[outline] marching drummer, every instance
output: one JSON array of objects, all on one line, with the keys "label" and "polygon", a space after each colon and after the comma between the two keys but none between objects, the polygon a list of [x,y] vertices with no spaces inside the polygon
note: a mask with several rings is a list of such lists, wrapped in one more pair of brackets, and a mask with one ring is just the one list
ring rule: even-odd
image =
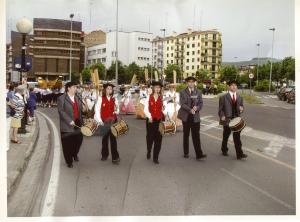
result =
[{"label": "marching drummer", "polygon": [[106,161],[109,155],[108,142],[108,140],[110,140],[112,160],[112,163],[117,164],[121,161],[120,160],[119,154],[117,148],[117,142],[116,138],[112,133],[109,126],[117,121],[117,116],[119,113],[119,107],[117,99],[113,98],[114,93],[113,91],[114,85],[109,83],[103,85],[103,91],[102,96],[99,96],[97,102],[95,106],[95,111],[94,118],[97,122],[100,125],[108,129],[102,139],[102,149],[101,153],[102,157],[101,159],[102,161]]},{"label": "marching drummer", "polygon": [[79,128],[83,124],[82,113],[84,108],[80,99],[76,96],[77,86],[76,88],[77,83],[73,82],[68,82],[65,86],[65,93],[58,97],[57,105],[59,115],[60,123],[61,138],[63,153],[66,163],[69,168],[73,168],[73,161],[78,162],[79,160],[78,155],[83,139],[82,135]]},{"label": "marching drummer", "polygon": [[191,131],[194,148],[196,155],[196,160],[200,160],[207,157],[203,152],[201,148],[200,133],[200,112],[203,106],[203,103],[201,91],[195,86],[196,78],[192,76],[190,76],[185,79],[185,81],[187,84],[186,88],[180,91],[180,108],[178,114],[178,118],[182,120],[183,126],[183,144],[184,158],[189,158],[189,136]]},{"label": "marching drummer", "polygon": [[[219,107],[218,114],[220,118],[220,125],[223,125],[223,138],[222,145],[221,149],[223,156],[228,156],[228,139],[231,133],[231,128],[230,130],[229,124],[230,120],[236,117],[239,117],[240,115],[244,110],[243,102],[243,98],[238,94],[237,93],[237,82],[233,80],[228,83],[229,87],[229,92],[219,98]],[[233,137],[236,153],[237,160],[238,159],[242,159],[247,158],[247,155],[243,153],[241,140],[240,139],[240,131],[238,132],[233,132]]]},{"label": "marching drummer", "polygon": [[151,159],[151,153],[153,144],[154,144],[153,155],[153,161],[155,164],[159,164],[158,157],[161,149],[162,137],[162,136],[159,131],[159,125],[164,118],[165,113],[163,111],[163,104],[162,85],[161,83],[157,81],[156,83],[156,81],[152,83],[153,89],[152,94],[149,95],[145,104],[145,106],[144,111],[147,118],[146,121],[146,131],[147,153],[147,159]]}]

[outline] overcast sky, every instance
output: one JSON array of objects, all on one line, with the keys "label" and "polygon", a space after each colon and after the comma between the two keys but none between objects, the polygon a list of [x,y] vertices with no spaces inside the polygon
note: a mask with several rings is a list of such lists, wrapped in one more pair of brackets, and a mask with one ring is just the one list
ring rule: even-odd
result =
[{"label": "overcast sky", "polygon": [[[119,0],[119,29],[126,31],[149,31],[157,35],[162,35],[161,28],[166,28],[169,36],[174,30],[178,33],[184,32],[189,28],[196,30],[218,29],[222,33],[223,49],[223,61],[237,61],[248,60],[257,56],[257,43],[261,43],[260,52],[261,57],[271,57],[272,32],[267,29],[274,27],[276,28],[275,34],[274,53],[274,58],[283,58],[287,56],[294,56],[295,41],[294,26],[294,0]],[[69,13],[75,13],[74,19],[83,23],[83,31],[89,31],[97,29],[101,29],[107,31],[111,29],[115,29],[116,0],[7,0],[7,31],[16,30],[15,25],[17,20],[24,16],[30,19],[35,18],[46,18],[69,19]],[[11,36],[7,33],[8,43]]]}]

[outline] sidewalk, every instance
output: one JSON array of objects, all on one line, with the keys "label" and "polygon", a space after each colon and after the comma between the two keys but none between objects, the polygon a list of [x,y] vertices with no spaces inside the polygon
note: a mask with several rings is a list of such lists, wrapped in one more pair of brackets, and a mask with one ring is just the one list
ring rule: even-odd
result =
[{"label": "sidewalk", "polygon": [[22,144],[17,144],[9,143],[10,147],[8,151],[7,152],[7,194],[8,196],[12,193],[27,165],[32,153],[33,153],[38,136],[39,132],[39,124],[36,117],[34,122],[30,123],[33,125],[28,125],[26,126],[26,130],[30,132],[23,134],[18,134],[19,139],[21,143]]}]

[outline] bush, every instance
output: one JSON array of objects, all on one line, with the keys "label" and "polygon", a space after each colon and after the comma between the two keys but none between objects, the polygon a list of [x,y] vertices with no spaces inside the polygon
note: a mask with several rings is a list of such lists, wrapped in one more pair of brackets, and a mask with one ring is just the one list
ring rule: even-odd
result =
[{"label": "bush", "polygon": [[[257,91],[261,92],[265,92],[269,90],[269,80],[263,80],[262,82],[261,80],[257,86],[254,86],[254,90]],[[271,86],[271,91],[274,91],[275,89],[275,88],[272,84]]]},{"label": "bush", "polygon": [[219,83],[217,86],[217,91],[218,93],[222,93],[222,92],[227,90],[227,85],[225,84]]},{"label": "bush", "polygon": [[180,84],[176,86],[176,91],[179,92],[183,89],[187,87],[187,85],[183,83]]}]

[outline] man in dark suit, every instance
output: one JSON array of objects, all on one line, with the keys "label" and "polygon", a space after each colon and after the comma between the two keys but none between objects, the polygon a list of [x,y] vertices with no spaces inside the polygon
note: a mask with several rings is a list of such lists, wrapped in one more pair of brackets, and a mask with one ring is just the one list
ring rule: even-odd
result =
[{"label": "man in dark suit", "polygon": [[178,112],[178,118],[182,120],[183,126],[183,144],[184,158],[189,158],[189,136],[191,131],[192,135],[192,139],[196,155],[196,159],[199,160],[206,158],[207,154],[203,154],[201,147],[200,134],[200,110],[202,109],[203,103],[201,91],[196,88],[195,85],[196,79],[191,76],[185,79],[186,84],[187,82],[188,87],[184,89],[180,92],[180,108]]},{"label": "man in dark suit", "polygon": [[[236,81],[231,81],[228,83],[229,87],[229,92],[219,98],[219,109],[218,114],[220,118],[220,125],[223,125],[223,138],[222,145],[221,149],[224,156],[228,156],[228,149],[227,142],[228,144],[228,139],[231,133],[231,129],[229,128],[229,124],[230,120],[236,117],[239,117],[242,112],[244,111],[243,98],[238,94],[237,93],[237,85]],[[247,157],[247,155],[243,153],[241,140],[240,139],[240,132],[233,132],[233,138],[235,146],[237,159],[242,159]]]},{"label": "man in dark suit", "polygon": [[76,95],[77,87],[75,82],[68,82],[65,86],[65,93],[59,97],[58,96],[57,104],[60,121],[60,125],[61,137],[63,152],[66,163],[69,168],[73,168],[73,160],[77,162],[79,161],[78,156],[79,150],[82,143],[83,137],[79,127],[81,127],[83,122],[82,118],[82,114],[83,108],[82,100]]}]

